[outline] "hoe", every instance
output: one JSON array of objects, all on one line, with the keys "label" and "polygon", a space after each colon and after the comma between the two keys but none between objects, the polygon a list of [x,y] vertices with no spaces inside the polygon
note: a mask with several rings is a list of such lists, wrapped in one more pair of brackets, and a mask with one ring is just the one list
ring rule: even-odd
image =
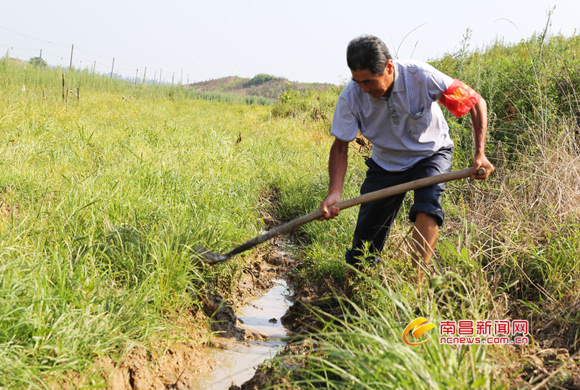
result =
[{"label": "hoe", "polygon": [[[470,177],[472,171],[471,167],[459,170],[450,172],[416,180],[369,193],[347,200],[334,204],[333,207],[337,207],[341,210],[357,205],[370,202],[379,199],[403,193],[412,190],[433,185]],[[281,234],[287,233],[303,225],[319,218],[323,216],[322,211],[318,210],[307,215],[303,216],[281,225],[235,248],[231,251],[225,254],[218,254],[200,247],[194,249],[205,263],[212,265],[223,262],[238,254],[250,249]],[[485,173],[485,169],[481,168],[477,172],[477,176],[483,176]]]}]

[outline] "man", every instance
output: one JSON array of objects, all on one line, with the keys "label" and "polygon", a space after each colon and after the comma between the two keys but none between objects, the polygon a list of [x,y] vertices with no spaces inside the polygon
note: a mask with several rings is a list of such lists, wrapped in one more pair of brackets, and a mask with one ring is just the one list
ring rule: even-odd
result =
[{"label": "man", "polygon": [[[410,181],[447,172],[451,169],[451,153],[453,144],[439,103],[447,108],[457,117],[470,112],[474,132],[475,154],[471,177],[485,180],[495,169],[485,155],[485,139],[487,128],[487,107],[485,101],[473,90],[458,80],[454,80],[428,64],[416,61],[393,60],[385,44],[377,37],[366,35],[351,40],[347,49],[347,62],[352,74],[352,81],[343,89],[336,106],[331,132],[335,139],[330,151],[329,164],[329,191],[319,207],[323,214],[322,221],[338,216],[340,210],[332,205],[341,201],[344,181],[348,160],[348,143],[354,140],[359,130],[373,144],[372,157],[367,160],[368,172],[361,189],[362,194]],[[360,262],[366,245],[370,245],[372,256],[366,260],[376,261],[404,198],[401,194],[361,205],[351,249],[346,252],[346,262],[356,267]],[[412,238],[414,243],[413,265],[417,272],[417,282],[424,278],[420,267],[430,261],[437,239],[438,231],[445,217],[439,200],[445,185],[441,184],[415,190],[414,203],[409,212],[410,219],[415,225]],[[485,168],[485,175],[476,176],[479,168]],[[347,273],[347,288],[350,269]]]}]

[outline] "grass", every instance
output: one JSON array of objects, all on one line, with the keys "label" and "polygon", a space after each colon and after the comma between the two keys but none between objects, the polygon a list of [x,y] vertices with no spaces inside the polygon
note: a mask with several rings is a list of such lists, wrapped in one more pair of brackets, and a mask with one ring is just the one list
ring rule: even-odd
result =
[{"label": "grass", "polygon": [[[289,386],[304,388],[359,389],[396,388],[479,388],[486,389],[519,388],[527,384],[536,384],[546,377],[526,374],[528,356],[557,346],[569,350],[570,355],[579,348],[580,322],[575,308],[580,300],[578,285],[580,273],[577,257],[580,235],[577,213],[579,208],[580,192],[574,139],[558,128],[553,128],[541,155],[529,153],[520,158],[520,170],[508,171],[499,169],[487,183],[458,182],[450,185],[445,196],[445,206],[448,216],[440,237],[429,281],[418,294],[411,280],[409,226],[402,213],[382,254],[383,262],[379,267],[364,270],[357,279],[351,300],[342,301],[342,314],[338,316],[312,309],[323,323],[321,332],[312,335],[316,346],[308,354],[291,357],[301,361],[301,368],[280,374],[289,378]],[[438,328],[431,332],[432,340],[418,347],[410,347],[402,343],[401,334],[404,327],[418,316],[423,316],[438,326],[441,321],[527,319],[532,329],[530,346],[466,346],[452,347],[438,343]],[[299,274],[299,284],[313,284],[329,276],[341,281],[344,276],[344,249],[349,247],[356,213],[341,213],[340,221],[303,227],[301,253],[306,265]],[[572,385],[574,376],[573,372],[551,379],[552,384]],[[315,199],[326,190],[322,185],[311,189],[303,188],[309,199]],[[348,187],[351,192],[361,180],[355,167]],[[287,196],[285,206],[292,210],[300,200]]]},{"label": "grass", "polygon": [[3,75],[0,85],[3,91],[17,91],[28,90],[30,95],[41,96],[46,100],[62,100],[67,102],[78,100],[87,92],[101,92],[118,93],[124,100],[141,99],[166,99],[172,101],[177,101],[199,99],[230,104],[264,105],[269,106],[275,104],[275,99],[259,96],[242,96],[231,93],[199,91],[191,89],[186,89],[179,85],[167,85],[136,83],[128,81],[115,79],[105,75],[93,73],[87,69],[70,71],[61,67],[51,68],[21,64],[13,61],[9,58],[0,59],[0,71]]}]

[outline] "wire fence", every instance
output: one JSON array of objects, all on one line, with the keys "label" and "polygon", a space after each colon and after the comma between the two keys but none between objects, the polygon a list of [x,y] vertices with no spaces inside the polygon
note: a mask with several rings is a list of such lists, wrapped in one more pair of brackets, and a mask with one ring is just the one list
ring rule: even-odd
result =
[{"label": "wire fence", "polygon": [[[189,73],[182,68],[178,69],[166,69],[129,63],[113,56],[107,56],[77,47],[73,44],[68,45],[31,36],[0,26],[0,31],[6,34],[0,34],[0,53],[5,49],[5,57],[16,58],[27,62],[33,59],[40,59],[51,67],[72,68],[79,70],[87,70],[94,74],[108,75],[112,78],[122,79],[136,83],[181,85],[190,84]],[[25,38],[29,41],[26,45],[13,45],[9,42],[16,40],[9,35]]]}]

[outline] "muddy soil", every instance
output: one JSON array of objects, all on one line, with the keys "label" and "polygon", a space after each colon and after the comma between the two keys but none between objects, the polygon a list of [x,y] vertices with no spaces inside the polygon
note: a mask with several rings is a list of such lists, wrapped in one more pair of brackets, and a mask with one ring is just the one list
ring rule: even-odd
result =
[{"label": "muddy soil", "polygon": [[[66,379],[48,380],[50,389],[73,389],[85,387],[92,388],[96,385],[105,387],[112,390],[179,389],[193,389],[189,384],[193,378],[202,373],[214,369],[215,365],[199,348],[199,343],[194,341],[190,343],[185,342],[175,343],[168,345],[164,342],[156,342],[146,347],[142,346],[132,347],[128,345],[127,349],[131,348],[130,352],[117,362],[109,357],[99,357],[89,372],[82,375],[73,372],[66,375]],[[202,326],[205,316],[200,312],[190,312],[181,315],[179,321],[181,339],[202,340],[208,336],[208,330]]]}]

